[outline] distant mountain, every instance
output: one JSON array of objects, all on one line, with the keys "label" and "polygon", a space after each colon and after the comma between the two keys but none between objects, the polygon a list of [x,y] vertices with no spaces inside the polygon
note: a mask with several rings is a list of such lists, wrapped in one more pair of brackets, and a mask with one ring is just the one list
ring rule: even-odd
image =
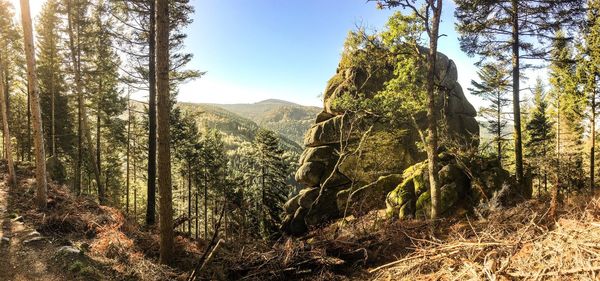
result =
[{"label": "distant mountain", "polygon": [[297,143],[299,145],[303,145],[303,137],[306,132],[314,122],[316,115],[323,109],[313,106],[305,106],[282,100],[274,99],[270,99],[250,104],[209,104],[210,106],[219,107],[253,121],[260,126],[278,133]]},{"label": "distant mountain", "polygon": [[[213,128],[217,129],[222,133],[224,142],[229,150],[235,149],[243,143],[248,143],[252,142],[260,126],[251,120],[229,111],[219,106],[210,104],[177,103],[182,109],[196,115],[196,120],[200,128]],[[287,150],[299,153],[303,150],[299,144],[291,140],[284,135],[280,134],[281,145]]]}]

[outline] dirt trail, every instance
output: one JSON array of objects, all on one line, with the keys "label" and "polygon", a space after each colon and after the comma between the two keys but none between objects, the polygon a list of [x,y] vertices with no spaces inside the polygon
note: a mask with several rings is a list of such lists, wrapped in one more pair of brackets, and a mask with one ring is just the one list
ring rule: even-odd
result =
[{"label": "dirt trail", "polygon": [[[53,260],[57,251],[60,246],[53,244],[51,239],[43,237],[11,206],[11,192],[3,180],[0,184],[0,218],[1,222],[0,235],[0,280],[32,281],[37,280],[51,281],[68,280],[59,267],[53,264]],[[17,192],[24,192],[27,190],[20,190]]]}]

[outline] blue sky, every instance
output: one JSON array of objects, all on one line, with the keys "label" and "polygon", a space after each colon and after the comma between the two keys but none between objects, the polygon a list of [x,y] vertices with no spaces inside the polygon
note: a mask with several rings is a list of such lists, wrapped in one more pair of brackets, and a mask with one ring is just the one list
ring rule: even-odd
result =
[{"label": "blue sky", "polygon": [[[393,11],[376,9],[375,3],[360,0],[190,0],[196,11],[193,17],[194,21],[187,29],[186,51],[195,54],[189,68],[208,72],[205,76],[181,86],[179,100],[188,102],[233,103],[251,103],[271,98],[283,99],[305,105],[322,106],[321,95],[328,80],[335,72],[346,35],[357,26],[364,26],[380,31]],[[439,50],[454,60],[458,68],[459,80],[469,100],[478,108],[484,104],[480,99],[468,93],[471,80],[476,78],[475,58],[470,58],[460,50],[458,39],[454,28],[455,20],[453,15],[455,4],[449,0],[444,2],[441,28],[441,33],[447,35],[439,40]],[[545,70],[527,70],[523,75],[531,79],[521,82],[524,88],[538,76],[545,77]],[[36,16],[45,0],[30,0],[32,15]],[[11,0],[18,11],[18,0]],[[148,98],[145,94],[140,94],[139,99]]]},{"label": "blue sky", "polygon": [[[321,96],[327,81],[335,72],[347,32],[360,24],[380,30],[393,11],[376,9],[375,3],[362,0],[241,0],[233,1],[211,0],[191,0],[195,9],[194,22],[188,29],[187,49],[195,55],[190,67],[207,72],[206,76],[182,86],[179,98],[182,102],[249,103],[269,98],[283,99],[306,105],[322,105]],[[444,8],[441,32],[448,35],[440,39],[439,49],[456,62],[459,72],[459,80],[465,90],[475,75],[474,60],[461,52],[454,28],[454,2],[447,1]],[[470,100],[478,104],[477,98],[469,96]]]}]

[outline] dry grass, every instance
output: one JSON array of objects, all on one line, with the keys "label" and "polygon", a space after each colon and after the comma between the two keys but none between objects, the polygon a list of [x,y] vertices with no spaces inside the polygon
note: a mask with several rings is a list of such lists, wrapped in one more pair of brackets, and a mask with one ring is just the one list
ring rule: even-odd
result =
[{"label": "dry grass", "polygon": [[596,197],[592,200],[587,196],[578,196],[570,199],[564,207],[559,220],[555,222],[548,220],[546,216],[549,206],[532,200],[506,210],[497,211],[485,220],[469,221],[452,226],[447,236],[440,239],[431,238],[427,239],[411,238],[413,252],[395,261],[370,269],[370,279],[377,280],[538,280],[597,280],[597,275],[600,271],[600,235],[600,198]]}]

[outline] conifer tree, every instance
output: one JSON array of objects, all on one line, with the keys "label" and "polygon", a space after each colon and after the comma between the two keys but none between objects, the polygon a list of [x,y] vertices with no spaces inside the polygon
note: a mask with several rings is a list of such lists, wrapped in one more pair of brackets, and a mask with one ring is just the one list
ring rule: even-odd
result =
[{"label": "conifer tree", "polygon": [[502,149],[504,140],[503,132],[508,121],[503,117],[504,113],[503,109],[508,105],[510,101],[506,96],[509,91],[510,85],[510,78],[509,73],[505,67],[499,63],[488,63],[483,65],[477,73],[481,82],[471,81],[473,88],[469,89],[472,94],[479,96],[489,103],[489,107],[482,109],[480,112],[487,121],[486,127],[490,133],[494,135],[494,141],[496,145],[497,160],[499,165],[502,166],[502,159],[503,153]]},{"label": "conifer tree", "polygon": [[33,31],[28,0],[20,0],[21,10],[21,19],[23,27],[25,56],[27,61],[28,85],[28,90],[31,103],[30,105],[33,122],[34,141],[36,165],[36,202],[39,209],[46,209],[47,193],[46,161],[43,137],[43,133],[39,95],[35,57],[35,51],[33,39]]},{"label": "conifer tree", "polygon": [[272,131],[260,130],[257,134],[255,141],[255,154],[257,182],[259,203],[258,217],[260,233],[265,238],[269,238],[276,233],[281,222],[281,215],[283,212],[283,205],[285,202],[287,193],[286,177],[287,179],[287,166],[282,158],[283,152],[279,144],[279,140]]},{"label": "conifer tree", "polygon": [[[542,81],[538,78],[534,90],[534,108],[531,117],[526,125],[527,138],[526,147],[526,156],[533,160],[537,169],[537,175],[543,180],[543,184],[539,184],[539,188],[543,185],[545,191],[547,191],[548,175],[549,165],[551,157],[549,157],[552,150],[552,143],[554,136],[552,129],[553,123],[548,115],[548,105],[544,91]],[[538,189],[538,197],[540,194],[540,189]]]},{"label": "conifer tree", "polygon": [[[520,93],[520,71],[530,65],[521,61],[546,57],[548,53],[545,50],[543,45],[536,45],[531,42],[542,41],[547,41],[552,38],[554,30],[559,26],[574,26],[580,22],[583,11],[583,6],[580,0],[556,0],[524,1],[513,0],[507,1],[457,0],[455,15],[458,21],[457,27],[460,37],[461,49],[471,56],[479,55],[482,60],[493,59],[503,62],[512,62],[512,78],[515,160],[517,184],[524,184],[524,172],[523,168]],[[531,196],[531,191],[523,185],[522,194],[527,197]]]},{"label": "conifer tree", "polygon": [[173,241],[174,237],[173,228],[173,217],[172,196],[170,138],[170,118],[169,113],[170,109],[169,70],[169,11],[168,0],[156,0],[156,81],[157,103],[157,116],[158,178],[159,182],[158,186],[160,195],[159,202],[160,253],[160,263],[166,264],[171,261],[173,253]]}]

